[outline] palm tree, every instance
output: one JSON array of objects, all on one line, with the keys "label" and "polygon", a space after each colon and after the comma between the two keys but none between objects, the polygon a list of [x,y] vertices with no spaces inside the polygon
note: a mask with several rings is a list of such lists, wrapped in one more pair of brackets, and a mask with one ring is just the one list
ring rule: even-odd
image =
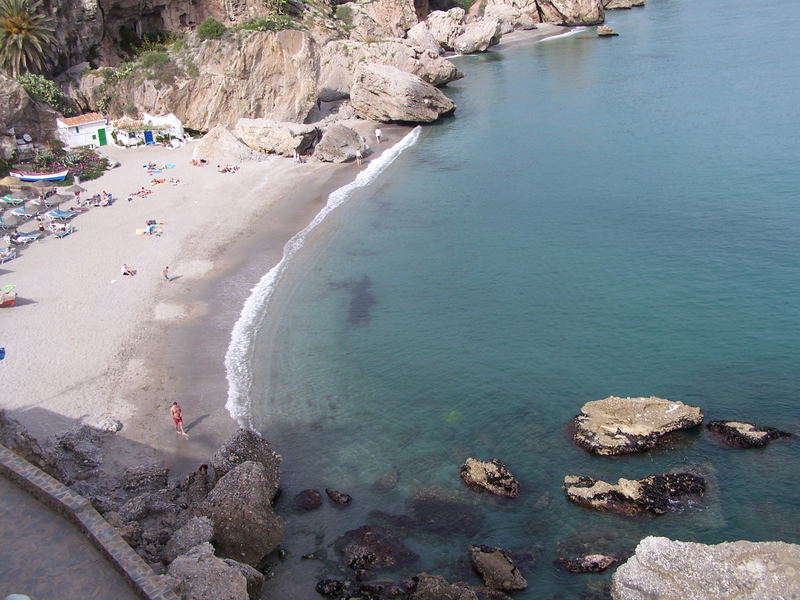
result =
[{"label": "palm tree", "polygon": [[40,71],[49,59],[51,44],[55,46],[56,42],[52,32],[56,29],[52,26],[53,18],[38,12],[42,0],[0,0],[0,69],[12,78],[29,71]]}]

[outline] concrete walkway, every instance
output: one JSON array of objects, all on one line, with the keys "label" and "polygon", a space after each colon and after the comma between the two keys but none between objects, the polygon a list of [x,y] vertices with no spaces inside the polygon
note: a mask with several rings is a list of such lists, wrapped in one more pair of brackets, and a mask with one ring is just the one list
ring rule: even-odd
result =
[{"label": "concrete walkway", "polygon": [[34,600],[46,599],[73,600],[139,600],[138,596],[125,580],[74,525],[0,475],[0,599],[11,593],[25,593]]}]

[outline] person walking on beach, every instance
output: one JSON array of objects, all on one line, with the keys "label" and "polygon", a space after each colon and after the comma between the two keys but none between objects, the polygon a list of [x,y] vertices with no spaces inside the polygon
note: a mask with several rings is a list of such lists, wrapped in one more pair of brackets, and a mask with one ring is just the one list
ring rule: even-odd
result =
[{"label": "person walking on beach", "polygon": [[358,167],[362,165],[362,162],[363,156],[360,150],[356,150],[355,156]]},{"label": "person walking on beach", "polygon": [[173,402],[170,410],[170,414],[173,420],[175,427],[176,432],[184,436],[184,437],[188,437],[183,427],[182,410],[180,406],[177,402]]},{"label": "person walking on beach", "polygon": [[163,270],[162,271],[162,275],[166,281],[171,281],[171,278],[169,274],[169,266],[165,266]]},{"label": "person walking on beach", "polygon": [[375,135],[377,144],[381,144],[382,132],[380,128],[376,128],[375,131]]}]

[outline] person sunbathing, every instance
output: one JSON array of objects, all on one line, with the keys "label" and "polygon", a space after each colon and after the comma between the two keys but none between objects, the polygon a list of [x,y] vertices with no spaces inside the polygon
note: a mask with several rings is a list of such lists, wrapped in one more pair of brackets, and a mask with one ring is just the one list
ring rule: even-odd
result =
[{"label": "person sunbathing", "polygon": [[136,274],[136,270],[130,267],[126,264],[123,264],[123,266],[121,270],[121,274],[124,276],[135,276]]}]

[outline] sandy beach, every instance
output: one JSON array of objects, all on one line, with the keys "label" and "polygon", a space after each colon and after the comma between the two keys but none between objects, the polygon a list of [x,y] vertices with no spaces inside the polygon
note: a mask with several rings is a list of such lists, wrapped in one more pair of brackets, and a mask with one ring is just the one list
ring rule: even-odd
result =
[{"label": "sandy beach", "polygon": [[[302,164],[278,156],[241,164],[238,173],[219,173],[214,160],[206,167],[191,166],[193,143],[176,150],[157,146],[128,149],[105,147],[101,152],[122,165],[83,185],[90,195],[107,189],[117,199],[111,207],[95,207],[73,219],[74,234],[59,240],[51,236],[18,249],[19,257],[0,266],[0,285],[16,284],[19,298],[16,306],[0,311],[1,344],[8,352],[2,368],[5,394],[2,405],[40,440],[77,423],[94,424],[109,416],[125,424],[113,444],[121,450],[106,468],[160,458],[179,475],[201,463],[237,427],[224,408],[227,387],[223,362],[232,326],[251,287],[280,258],[285,242],[317,214],[330,192],[355,177],[358,167],[353,164],[333,165],[310,160]],[[189,439],[176,436],[167,411],[174,400],[182,404]],[[404,135],[405,129],[383,127],[388,141],[374,148],[373,159]],[[135,235],[150,219],[163,223],[161,235]],[[149,163],[176,165],[152,177],[143,166]],[[180,185],[150,185],[153,177],[182,180]],[[144,186],[154,193],[127,201],[129,194]],[[123,263],[138,270],[134,277],[120,275]],[[36,229],[33,221],[20,226],[20,232]],[[171,281],[165,280],[161,272],[168,264]],[[364,121],[362,132],[366,137],[373,127]]]}]

